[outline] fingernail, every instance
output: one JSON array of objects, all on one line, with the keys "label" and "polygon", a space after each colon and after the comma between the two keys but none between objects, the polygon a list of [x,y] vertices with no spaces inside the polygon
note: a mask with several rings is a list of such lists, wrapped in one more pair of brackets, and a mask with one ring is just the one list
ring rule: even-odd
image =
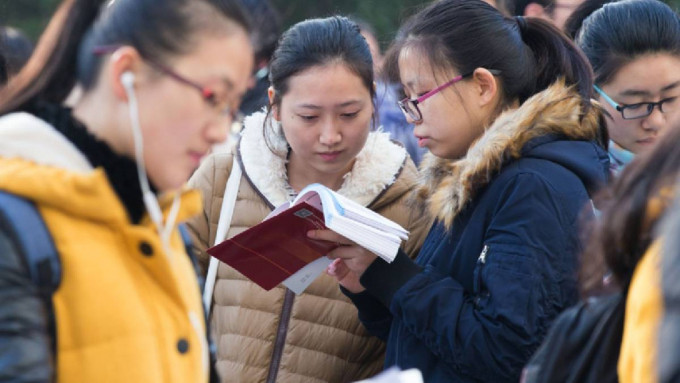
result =
[{"label": "fingernail", "polygon": [[313,230],[307,232],[307,236],[310,238],[315,238],[316,232]]}]

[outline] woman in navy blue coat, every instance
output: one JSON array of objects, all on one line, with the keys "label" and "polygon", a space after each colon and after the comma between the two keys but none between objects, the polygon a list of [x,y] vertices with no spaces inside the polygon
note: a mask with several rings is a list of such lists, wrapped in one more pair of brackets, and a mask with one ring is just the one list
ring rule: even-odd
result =
[{"label": "woman in navy blue coat", "polygon": [[399,102],[421,144],[432,152],[422,163],[423,183],[417,194],[418,208],[428,208],[437,218],[416,261],[400,252],[391,264],[330,231],[312,231],[310,237],[344,244],[329,255],[337,260],[328,268],[357,307],[364,326],[387,342],[386,365],[420,369],[427,382],[518,382],[522,368],[541,341],[555,315],[577,301],[577,263],[581,248],[579,225],[584,215],[593,215],[589,196],[606,181],[609,160],[602,145],[601,112],[591,101],[593,76],[585,59],[572,44],[552,26],[538,19],[507,18],[480,0],[442,0],[431,5],[410,20],[406,39],[392,49],[392,58],[408,98]]}]

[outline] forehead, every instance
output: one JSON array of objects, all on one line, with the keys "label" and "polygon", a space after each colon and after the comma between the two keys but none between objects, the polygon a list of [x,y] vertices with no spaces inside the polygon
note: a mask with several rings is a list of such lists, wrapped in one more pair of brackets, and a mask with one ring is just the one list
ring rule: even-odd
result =
[{"label": "forehead", "polygon": [[456,72],[453,67],[443,68],[432,63],[426,52],[419,48],[414,44],[408,44],[400,50],[398,58],[400,77],[401,82],[405,85],[412,85],[437,79],[438,78],[444,78]]},{"label": "forehead", "polygon": [[621,67],[607,85],[617,91],[624,91],[628,89],[637,89],[647,91],[653,94],[657,93],[667,86],[680,81],[680,56],[668,54],[648,54],[637,58]]},{"label": "forehead", "polygon": [[302,71],[292,76],[288,82],[288,92],[282,97],[292,96],[296,98],[312,99],[321,97],[326,98],[331,98],[338,97],[342,98],[349,97],[362,97],[366,96],[370,97],[370,91],[361,76],[341,61],[326,64],[313,66]]},{"label": "forehead", "polygon": [[197,40],[191,51],[176,58],[175,62],[176,68],[184,73],[191,73],[194,77],[206,80],[223,82],[229,87],[242,93],[247,87],[254,63],[253,50],[247,35],[241,29],[234,29],[228,34],[213,36],[205,36]]}]

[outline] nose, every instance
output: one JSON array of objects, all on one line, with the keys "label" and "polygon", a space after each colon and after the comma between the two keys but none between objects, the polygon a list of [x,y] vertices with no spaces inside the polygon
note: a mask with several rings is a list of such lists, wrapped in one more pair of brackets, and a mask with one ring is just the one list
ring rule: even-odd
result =
[{"label": "nose", "polygon": [[642,124],[642,128],[647,131],[658,131],[664,128],[667,123],[666,116],[662,113],[658,107],[655,107],[650,115],[643,119]]},{"label": "nose", "polygon": [[229,116],[212,122],[207,127],[205,136],[207,141],[211,144],[216,144],[224,142],[227,138],[232,128],[233,123],[233,119]]},{"label": "nose", "polygon": [[327,119],[322,125],[319,139],[320,143],[328,147],[332,147],[339,143],[342,139],[341,133],[337,123],[331,119]]}]

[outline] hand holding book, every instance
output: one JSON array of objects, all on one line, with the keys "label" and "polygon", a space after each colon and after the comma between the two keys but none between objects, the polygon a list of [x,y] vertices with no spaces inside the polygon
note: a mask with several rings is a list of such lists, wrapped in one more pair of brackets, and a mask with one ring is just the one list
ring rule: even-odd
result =
[{"label": "hand holding book", "polygon": [[341,285],[353,293],[358,293],[364,290],[359,281],[360,277],[364,272],[377,257],[376,255],[347,239],[330,230],[315,230],[308,233],[311,239],[328,241],[330,243],[335,243],[340,245],[328,253],[327,257],[334,260],[327,270],[328,274],[336,278]]},{"label": "hand holding book", "polygon": [[397,254],[401,241],[407,239],[408,231],[397,224],[319,184],[312,184],[302,190],[296,199],[275,209],[270,218],[227,240],[209,249],[208,253],[231,266],[268,291],[282,282],[296,293],[300,293],[332,262],[323,255],[331,253],[336,258],[351,259],[352,267],[360,271],[364,264],[369,265],[376,255],[390,263]]}]

